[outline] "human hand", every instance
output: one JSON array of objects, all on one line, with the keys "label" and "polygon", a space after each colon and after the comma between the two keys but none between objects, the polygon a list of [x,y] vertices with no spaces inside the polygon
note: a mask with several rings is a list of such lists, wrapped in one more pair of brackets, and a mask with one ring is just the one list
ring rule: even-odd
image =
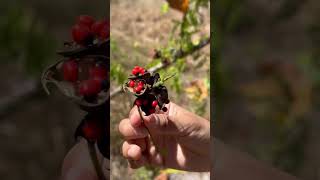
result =
[{"label": "human hand", "polygon": [[[190,171],[210,171],[210,125],[209,121],[190,112],[171,102],[167,106],[167,112],[157,112],[149,116],[143,116],[144,122],[143,124],[136,105],[131,111],[128,119],[122,120],[119,125],[119,131],[124,136],[125,140],[122,147],[123,156],[128,159],[131,168],[138,168],[145,165],[152,165]],[[149,131],[151,136],[151,139],[149,135]]]},{"label": "human hand", "polygon": [[[95,169],[90,156],[87,143],[85,139],[81,139],[68,153],[64,159],[62,167],[61,178],[61,180],[99,180],[98,176]],[[109,180],[110,170],[110,161],[102,156],[96,148],[98,161],[100,165],[105,177]]]}]

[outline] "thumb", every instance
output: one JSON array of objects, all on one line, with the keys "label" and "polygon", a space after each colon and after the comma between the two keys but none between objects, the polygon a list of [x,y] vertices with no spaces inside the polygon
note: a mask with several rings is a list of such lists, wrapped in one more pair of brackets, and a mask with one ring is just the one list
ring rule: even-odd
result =
[{"label": "thumb", "polygon": [[182,113],[180,111],[183,109],[173,103],[169,103],[167,107],[168,111],[165,113],[155,113],[148,116],[143,116],[144,121],[144,125],[151,131],[154,133],[158,134],[171,135],[175,135],[180,133],[185,128],[178,115]]}]

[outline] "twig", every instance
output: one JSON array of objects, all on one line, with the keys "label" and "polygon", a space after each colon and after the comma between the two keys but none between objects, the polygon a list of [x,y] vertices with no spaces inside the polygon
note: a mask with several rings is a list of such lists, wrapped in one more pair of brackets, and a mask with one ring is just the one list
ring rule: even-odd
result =
[{"label": "twig", "polygon": [[[140,106],[136,106],[138,107],[138,111],[142,122],[143,125],[144,123],[144,119],[141,111],[141,107]],[[154,142],[154,141],[148,128],[146,127],[147,130],[149,135],[150,135],[151,141]]]},{"label": "twig", "polygon": [[[167,62],[162,62],[154,66],[149,69],[148,68],[148,72],[153,73],[165,68],[173,64],[180,58],[182,58],[191,54],[201,49],[207,45],[210,44],[210,37],[207,37],[209,38],[203,40],[197,45],[193,47],[190,51],[186,52],[180,49],[181,50],[176,50],[173,55],[173,59],[171,61]],[[119,86],[113,90],[110,94],[111,99],[123,92],[123,90],[121,86]]]},{"label": "twig", "polygon": [[142,111],[140,106],[136,106],[138,107],[138,111],[143,125],[145,125],[145,129],[146,128],[150,138],[151,142],[155,147],[156,151],[160,153],[162,156],[162,163],[165,164],[165,157],[163,156],[167,155],[161,151],[161,150],[157,145],[154,140],[151,134],[149,129],[148,128],[144,123],[144,119],[141,111]]},{"label": "twig", "polygon": [[102,168],[98,161],[97,156],[96,150],[95,147],[95,143],[94,143],[87,141],[89,151],[92,163],[93,163],[95,170],[99,179],[100,180],[106,180],[106,179],[102,171]]}]

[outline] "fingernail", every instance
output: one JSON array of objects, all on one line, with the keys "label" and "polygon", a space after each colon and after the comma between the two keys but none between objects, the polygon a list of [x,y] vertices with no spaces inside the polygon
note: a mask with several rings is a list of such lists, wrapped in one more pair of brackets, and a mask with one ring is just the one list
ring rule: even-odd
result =
[{"label": "fingernail", "polygon": [[130,116],[130,121],[132,126],[135,127],[139,127],[141,123],[141,120],[139,115],[133,114],[135,115]]},{"label": "fingernail", "polygon": [[139,158],[139,150],[133,146],[129,148],[128,152],[128,156],[134,160],[138,160]]},{"label": "fingernail", "polygon": [[159,154],[157,154],[155,158],[155,163],[160,166],[162,165],[162,156]]},{"label": "fingernail", "polygon": [[130,147],[132,148],[129,148],[128,152],[128,156],[132,158],[134,157],[136,153],[135,152],[134,148]]}]

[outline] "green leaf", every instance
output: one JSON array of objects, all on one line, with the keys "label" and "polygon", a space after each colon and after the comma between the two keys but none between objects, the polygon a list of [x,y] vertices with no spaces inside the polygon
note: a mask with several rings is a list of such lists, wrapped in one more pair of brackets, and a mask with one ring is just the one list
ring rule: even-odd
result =
[{"label": "green leaf", "polygon": [[110,72],[110,79],[117,82],[119,84],[123,84],[127,79],[127,75],[124,70],[124,69],[121,64],[113,62],[111,63]]},{"label": "green leaf", "polygon": [[176,63],[176,67],[179,72],[182,72],[185,68],[185,58],[181,58],[177,60]]},{"label": "green leaf", "polygon": [[161,6],[161,12],[162,14],[166,14],[168,12],[169,8],[169,4],[166,2],[162,4],[164,5]]},{"label": "green leaf", "polygon": [[148,69],[155,66],[160,63],[161,63],[161,60],[159,59],[156,59],[152,60],[149,64],[148,63],[145,67]]}]

